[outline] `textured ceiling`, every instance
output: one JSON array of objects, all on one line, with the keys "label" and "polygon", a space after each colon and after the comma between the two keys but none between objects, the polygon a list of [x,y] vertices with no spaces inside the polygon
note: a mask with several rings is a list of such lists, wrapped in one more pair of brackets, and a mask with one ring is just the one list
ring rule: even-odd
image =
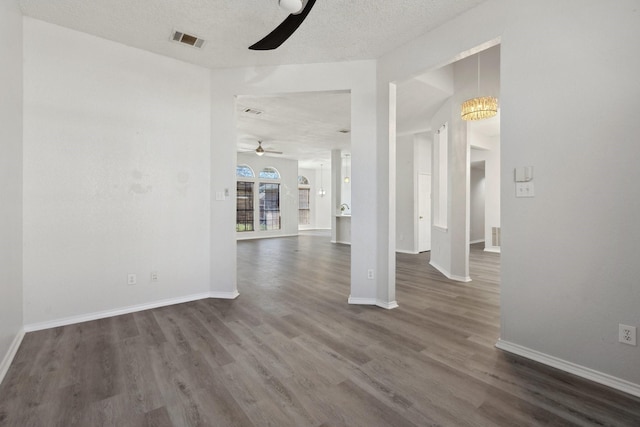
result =
[{"label": "textured ceiling", "polygon": [[[350,134],[343,134],[338,130],[350,128],[350,94],[346,92],[327,92],[278,96],[252,97],[244,96],[239,98],[237,104],[238,132],[238,151],[253,151],[257,146],[257,141],[262,140],[264,149],[284,152],[273,156],[299,160],[300,168],[313,168],[322,163],[326,165],[330,163],[330,151],[336,148],[350,153]],[[396,127],[398,136],[430,131],[430,119],[454,92],[454,63],[446,66],[397,83],[397,106]],[[470,123],[474,132],[491,138],[500,134],[500,119],[499,115],[494,118]],[[259,116],[242,112],[247,108],[263,111]],[[475,68],[475,60],[471,57],[465,63]],[[492,64],[493,68],[499,68],[499,62]],[[494,55],[491,60],[498,61],[498,56]]]},{"label": "textured ceiling", "polygon": [[[377,58],[396,47],[443,24],[454,17],[479,4],[485,0],[410,0],[394,1],[372,0],[318,0],[310,14],[295,34],[275,51],[251,51],[247,47],[265,36],[288,15],[277,6],[276,0],[20,0],[23,13],[34,18],[209,68],[330,62]],[[350,93],[315,93],[267,97],[243,97],[238,99],[238,151],[254,150],[258,140],[262,140],[264,148],[283,152],[282,157],[298,160],[300,167],[317,167],[321,163],[329,163],[331,149],[350,150],[350,134],[339,133],[339,129],[350,129]],[[452,67],[443,68],[398,84],[397,101],[397,129],[399,134],[426,131],[428,124],[425,119],[431,116],[452,93]],[[173,30],[189,33],[207,40],[202,50],[170,41]],[[241,113],[247,107],[265,111],[259,116]]]},{"label": "textured ceiling", "polygon": [[[310,14],[295,34],[276,51],[251,51],[246,48],[267,34],[286,18],[287,14],[277,6],[276,0],[20,0],[23,13],[35,18],[146,50],[210,68],[220,68],[244,66],[314,63],[376,58],[419,35],[429,31],[482,2],[484,0],[410,0],[394,1],[372,0],[318,0]],[[171,42],[170,35],[174,29],[195,35],[208,41],[201,50]]]},{"label": "textured ceiling", "polygon": [[[338,132],[343,129],[350,130],[350,94],[346,92],[327,92],[323,93],[301,94],[267,97],[240,97],[237,103],[238,151],[251,151],[256,149],[258,140],[263,141],[263,149],[284,152],[280,157],[298,160],[300,168],[313,168],[322,163],[326,164],[330,163],[330,150],[335,149],[350,151],[350,134]],[[252,108],[263,112],[260,116],[242,112],[246,108]]]}]

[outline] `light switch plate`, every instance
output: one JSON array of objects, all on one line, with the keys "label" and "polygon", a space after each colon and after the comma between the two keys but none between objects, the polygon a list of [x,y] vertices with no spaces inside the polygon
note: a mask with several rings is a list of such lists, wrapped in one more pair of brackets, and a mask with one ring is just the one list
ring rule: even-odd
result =
[{"label": "light switch plate", "polygon": [[533,182],[519,182],[517,183],[516,184],[516,197],[534,197],[535,195],[534,185]]},{"label": "light switch plate", "polygon": [[515,168],[514,173],[514,178],[516,182],[528,182],[532,180],[533,178],[533,166],[524,166],[526,167]]}]

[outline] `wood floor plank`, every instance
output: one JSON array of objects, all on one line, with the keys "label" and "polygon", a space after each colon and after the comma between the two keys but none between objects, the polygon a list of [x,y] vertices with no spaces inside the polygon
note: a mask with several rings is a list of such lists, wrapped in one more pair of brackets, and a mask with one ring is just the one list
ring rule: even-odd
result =
[{"label": "wood floor plank", "polygon": [[471,283],[451,282],[429,265],[429,254],[398,254],[396,276],[398,308],[391,310],[348,304],[350,272],[350,246],[331,244],[327,234],[317,233],[297,237],[238,242],[238,285],[241,296],[234,300],[207,299],[26,334],[0,389],[0,427],[47,426],[275,426],[279,427],[376,426],[640,426],[640,399],[494,348],[500,328],[500,255],[483,252],[481,245],[471,245],[470,264]]}]

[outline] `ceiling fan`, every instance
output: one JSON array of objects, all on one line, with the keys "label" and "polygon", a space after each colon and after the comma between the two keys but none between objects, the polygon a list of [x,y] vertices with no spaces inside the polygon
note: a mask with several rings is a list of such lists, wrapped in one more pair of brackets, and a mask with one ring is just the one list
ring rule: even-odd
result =
[{"label": "ceiling fan", "polygon": [[265,150],[262,146],[262,141],[258,141],[258,147],[254,150],[246,150],[249,151],[254,151],[258,156],[262,156],[266,153],[273,154],[283,154],[283,152],[270,150]]},{"label": "ceiling fan", "polygon": [[279,6],[291,13],[283,22],[270,33],[258,42],[248,48],[252,50],[273,50],[277,48],[287,40],[297,29],[305,19],[314,5],[316,0],[306,0],[306,4],[302,7],[304,0],[278,0]]}]

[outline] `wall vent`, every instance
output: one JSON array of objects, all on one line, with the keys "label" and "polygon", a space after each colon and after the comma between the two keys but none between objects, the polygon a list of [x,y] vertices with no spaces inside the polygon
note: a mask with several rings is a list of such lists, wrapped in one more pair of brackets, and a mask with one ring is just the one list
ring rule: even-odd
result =
[{"label": "wall vent", "polygon": [[255,115],[259,115],[263,113],[264,112],[256,109],[250,108],[245,108],[244,110],[243,108],[243,113],[251,114]]},{"label": "wall vent", "polygon": [[188,34],[175,30],[172,34],[171,40],[179,43],[188,45],[199,49],[203,47],[205,40],[201,39],[196,36]]},{"label": "wall vent", "polygon": [[500,227],[492,227],[492,246],[496,247],[500,247],[501,245],[501,231]]}]

